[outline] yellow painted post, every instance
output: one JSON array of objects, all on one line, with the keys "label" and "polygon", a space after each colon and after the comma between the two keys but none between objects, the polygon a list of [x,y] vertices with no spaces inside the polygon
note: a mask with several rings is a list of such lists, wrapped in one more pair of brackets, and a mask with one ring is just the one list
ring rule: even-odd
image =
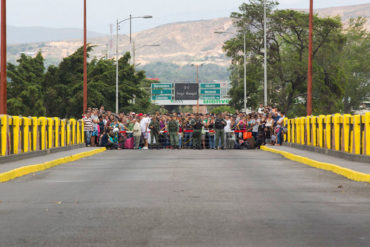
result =
[{"label": "yellow painted post", "polygon": [[65,147],[66,139],[66,129],[65,131],[66,124],[66,120],[62,119],[64,120],[61,120],[61,124],[60,135],[61,142],[60,143],[61,147]]},{"label": "yellow painted post", "polygon": [[315,116],[313,117],[311,117],[312,131],[312,144],[313,146],[317,146],[317,127],[316,123],[317,121],[317,117]]},{"label": "yellow painted post", "polygon": [[318,143],[319,141],[318,146],[321,148],[325,147],[324,146],[324,140],[323,136],[324,132],[323,128],[325,116],[324,115],[320,115],[318,118]]},{"label": "yellow painted post", "polygon": [[295,119],[291,119],[290,122],[291,120],[292,134],[292,143],[296,143],[295,140],[296,136],[295,129]]},{"label": "yellow painted post", "polygon": [[46,127],[47,121],[45,117],[40,117],[39,119],[40,131],[39,136],[40,134],[40,148],[41,150],[45,150],[46,148]]},{"label": "yellow painted post", "polygon": [[287,119],[287,132],[288,130],[287,137],[287,142],[290,143],[291,143],[291,120],[289,119]]},{"label": "yellow painted post", "polygon": [[67,120],[67,146],[71,144],[71,120]]},{"label": "yellow painted post", "polygon": [[71,119],[72,125],[72,145],[76,144],[76,121],[75,119]]},{"label": "yellow painted post", "polygon": [[1,115],[0,118],[0,145],[1,149],[0,150],[0,154],[1,156],[5,156],[7,153],[7,147],[8,129],[8,116],[6,115]]},{"label": "yellow painted post", "polygon": [[370,155],[370,112],[365,114],[365,122],[364,120],[365,126],[365,135],[366,151],[366,155]]},{"label": "yellow painted post", "polygon": [[301,117],[300,119],[300,123],[301,127],[300,126],[301,134],[301,144],[303,145],[307,144],[305,142],[305,121],[306,121],[305,117]]},{"label": "yellow painted post", "polygon": [[361,116],[359,115],[355,115],[354,118],[354,123],[353,121],[354,127],[353,126],[354,132],[354,136],[355,154],[357,154],[357,155],[361,154]]},{"label": "yellow painted post", "polygon": [[301,143],[301,139],[300,135],[301,133],[300,126],[301,128],[299,121],[300,123],[299,118],[297,118],[295,119],[296,131],[296,143],[299,144]]},{"label": "yellow painted post", "polygon": [[85,121],[81,120],[81,143],[85,143],[85,138],[84,133],[85,135],[84,130],[84,122]]},{"label": "yellow painted post", "polygon": [[56,117],[55,119],[54,117],[54,143],[56,144],[54,144],[57,149],[59,146],[59,137],[60,131],[59,133],[60,123],[60,119]]},{"label": "yellow painted post", "polygon": [[80,127],[80,121],[77,121],[76,126],[77,124],[76,130],[77,128],[77,139],[76,137],[77,141],[76,139],[76,144],[80,144],[81,136],[80,130],[81,132]]},{"label": "yellow painted post", "polygon": [[351,139],[352,139],[350,131],[351,119],[351,115],[347,114],[343,116],[343,139],[344,151],[347,152],[352,152],[352,150],[350,148]]},{"label": "yellow painted post", "polygon": [[331,146],[332,140],[331,141],[332,134],[331,136],[332,130],[331,126],[332,122],[332,117],[331,115],[327,115],[325,120],[326,124],[326,147],[327,149],[331,149],[332,145]]},{"label": "yellow painted post", "polygon": [[306,145],[311,145],[311,118],[312,117],[308,116],[306,118]]},{"label": "yellow painted post", "polygon": [[48,138],[48,149],[54,148],[53,147],[53,133],[54,135],[53,130],[54,122],[53,118],[49,118],[47,119],[48,123],[48,136],[47,134]]},{"label": "yellow painted post", "polygon": [[13,135],[13,154],[18,154],[19,152],[19,147],[20,129],[20,117],[16,116],[14,116],[12,117]]},{"label": "yellow painted post", "polygon": [[29,133],[30,119],[25,117],[23,117],[23,152],[25,152],[25,153],[29,151],[29,144],[30,142],[29,137]]},{"label": "yellow painted post", "polygon": [[339,114],[335,114],[334,118],[333,116],[334,135],[334,140],[335,149],[336,151],[340,151],[341,138],[340,137],[340,125],[342,122],[342,116]]},{"label": "yellow painted post", "polygon": [[37,151],[38,143],[38,134],[39,136],[38,129],[38,119],[36,117],[32,117],[32,151]]}]

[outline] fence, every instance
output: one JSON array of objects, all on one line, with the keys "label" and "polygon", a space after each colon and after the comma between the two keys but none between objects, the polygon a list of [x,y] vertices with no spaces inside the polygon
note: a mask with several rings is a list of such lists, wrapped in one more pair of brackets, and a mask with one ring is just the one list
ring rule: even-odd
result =
[{"label": "fence", "polygon": [[317,147],[359,155],[370,155],[370,113],[363,115],[342,115],[338,114],[332,115],[324,115],[309,117],[304,117],[292,119],[285,119],[285,124],[287,127],[287,133],[285,133],[285,142]]},{"label": "fence", "polygon": [[47,118],[45,117],[22,117],[16,116],[0,115],[0,156],[25,153],[67,146],[84,143],[83,121],[79,120],[71,119]]}]

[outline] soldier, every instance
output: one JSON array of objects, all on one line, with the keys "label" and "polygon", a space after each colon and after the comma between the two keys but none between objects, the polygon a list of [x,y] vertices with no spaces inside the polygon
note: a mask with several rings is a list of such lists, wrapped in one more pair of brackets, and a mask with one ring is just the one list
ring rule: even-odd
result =
[{"label": "soldier", "polygon": [[151,145],[150,146],[152,150],[154,147],[153,142],[155,137],[156,146],[158,150],[159,148],[159,137],[160,127],[158,119],[155,117],[153,117],[153,118],[150,124],[149,123],[150,134],[151,140],[150,141]]},{"label": "soldier", "polygon": [[179,149],[179,144],[178,146],[179,141],[178,139],[179,125],[177,121],[175,116],[171,116],[171,118],[168,124],[168,129],[169,133],[170,143],[172,149]]},{"label": "soldier", "polygon": [[221,149],[224,149],[224,137],[225,131],[224,133],[224,128],[227,124],[225,120],[222,117],[222,113],[218,114],[216,119],[215,122],[216,136],[215,145],[217,150],[220,144],[220,138],[221,140]]},{"label": "soldier", "polygon": [[199,114],[196,114],[195,119],[192,119],[190,123],[193,127],[194,131],[193,132],[193,149],[201,149],[201,133],[203,125],[203,123],[199,116]]}]

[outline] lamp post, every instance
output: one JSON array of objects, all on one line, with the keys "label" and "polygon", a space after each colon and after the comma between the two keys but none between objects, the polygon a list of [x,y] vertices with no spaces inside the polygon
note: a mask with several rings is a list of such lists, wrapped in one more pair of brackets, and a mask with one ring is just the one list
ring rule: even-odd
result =
[{"label": "lamp post", "polygon": [[199,96],[200,98],[199,91],[199,67],[201,67],[205,64],[193,64],[190,66],[195,66],[196,68],[196,82],[198,86],[198,91],[197,106],[197,113],[199,113]]},{"label": "lamp post", "polygon": [[266,5],[266,0],[264,0],[264,104],[266,107],[268,103],[267,94],[267,30]]},{"label": "lamp post", "polygon": [[0,84],[0,114],[7,114],[7,72],[6,74],[7,67],[6,62],[7,64],[7,56],[6,29],[6,0],[1,0],[1,60],[1,67],[0,71],[1,75]]},{"label": "lamp post", "polygon": [[84,0],[84,49],[83,68],[83,112],[84,114],[87,108],[87,13],[86,15],[87,10],[87,6],[86,0]]},{"label": "lamp post", "polygon": [[131,43],[131,34],[132,30],[131,26],[132,24],[132,19],[146,19],[153,18],[153,17],[149,15],[138,17],[132,17],[130,14],[130,17],[122,20],[118,20],[117,18],[116,27],[116,114],[120,113],[119,112],[119,97],[118,82],[119,78],[118,74],[119,70],[118,58],[119,54],[118,49],[119,29],[119,25],[124,22],[129,20],[130,22],[130,45]]},{"label": "lamp post", "polygon": [[[243,59],[244,75],[244,108],[244,112],[247,113],[247,92],[246,75],[246,54],[246,33],[243,34],[244,43],[243,45],[244,49],[243,53],[244,61]],[[217,31],[213,33],[220,34],[232,34],[234,33],[228,32]]]},{"label": "lamp post", "polygon": [[309,43],[308,66],[308,74],[307,79],[308,77],[307,90],[307,116],[313,115],[312,114],[312,59],[313,39],[313,0],[310,0],[310,4],[309,23]]}]

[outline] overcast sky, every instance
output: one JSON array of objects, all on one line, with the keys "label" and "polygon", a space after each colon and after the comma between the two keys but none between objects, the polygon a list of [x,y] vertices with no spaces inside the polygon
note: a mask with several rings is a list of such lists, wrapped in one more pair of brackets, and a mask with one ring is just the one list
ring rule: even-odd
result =
[{"label": "overcast sky", "polygon": [[[232,11],[237,11],[239,5],[246,1],[238,0],[135,0],[131,1],[125,0],[87,0],[88,4],[88,30],[105,33],[109,33],[109,24],[115,21],[116,18],[126,18],[131,14],[135,16],[146,15],[153,15],[155,19],[139,19],[134,21],[133,25],[134,31],[139,31],[163,24],[181,21],[208,19],[229,16]],[[8,0],[8,25],[23,26],[67,27],[82,28],[82,22],[83,0]],[[370,3],[370,0],[314,0],[315,4],[315,8],[323,8],[328,7],[359,4]],[[309,0],[280,0],[280,8],[308,8]],[[121,29],[123,34],[129,28],[124,26]]]}]

